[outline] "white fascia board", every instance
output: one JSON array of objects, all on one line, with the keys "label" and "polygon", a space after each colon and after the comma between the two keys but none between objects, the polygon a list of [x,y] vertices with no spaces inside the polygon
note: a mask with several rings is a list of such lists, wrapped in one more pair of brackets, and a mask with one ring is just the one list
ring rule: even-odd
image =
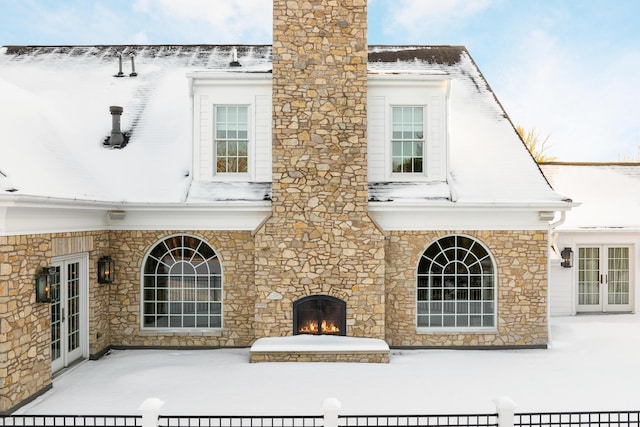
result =
[{"label": "white fascia board", "polygon": [[0,210],[5,210],[4,220],[0,228],[0,236],[38,234],[60,232],[76,232],[101,230],[105,229],[105,220],[104,222],[105,211],[98,209],[93,210],[84,208],[78,209],[54,207],[30,207],[19,205],[11,207],[1,207]]},{"label": "white fascia board", "polygon": [[554,204],[546,205],[505,205],[489,204],[461,205],[449,202],[443,202],[439,204],[421,205],[417,204],[409,205],[369,202],[369,213],[379,224],[385,230],[408,230],[412,231],[425,230],[548,230],[550,225],[549,221],[540,220],[540,212],[553,211],[560,211],[568,209],[566,204],[560,205]]},{"label": "white fascia board", "polygon": [[627,235],[636,236],[640,235],[640,228],[630,227],[631,228],[617,227],[613,227],[609,228],[605,227],[598,227],[590,228],[584,227],[586,228],[558,228],[554,230],[557,235],[570,236],[581,236],[604,235],[608,234],[615,235]]},{"label": "white fascia board", "polygon": [[179,207],[151,208],[135,208],[121,207],[126,212],[123,220],[108,220],[108,229],[119,230],[221,230],[254,231],[271,213],[271,203],[248,203],[228,203],[215,206],[199,206],[187,205]]},{"label": "white fascia board", "polygon": [[[214,205],[198,204],[138,204],[108,203],[30,197],[25,200],[9,202],[6,199],[0,202],[0,236],[83,231],[118,230],[239,230],[253,231],[271,212],[271,202],[221,202]],[[124,219],[110,219],[109,211],[124,211]]]},{"label": "white fascia board", "polygon": [[242,86],[271,84],[272,80],[272,74],[265,72],[238,73],[231,72],[209,71],[199,71],[195,72],[187,73],[187,78],[190,79],[193,87],[216,85],[221,85],[229,83],[237,84],[241,84]]},{"label": "white fascia board", "polygon": [[396,87],[400,86],[413,87],[427,87],[440,88],[448,90],[452,78],[445,74],[422,74],[414,73],[408,74],[384,73],[382,74],[368,74],[368,87]]}]

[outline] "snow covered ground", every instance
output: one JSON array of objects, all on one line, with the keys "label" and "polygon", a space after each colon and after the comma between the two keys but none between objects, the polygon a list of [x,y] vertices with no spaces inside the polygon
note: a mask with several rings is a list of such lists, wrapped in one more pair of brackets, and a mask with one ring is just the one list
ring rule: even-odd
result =
[{"label": "snow covered ground", "polygon": [[341,413],[348,415],[383,414],[495,413],[494,398],[509,396],[518,406],[515,412],[606,410],[628,410],[640,408],[640,315],[619,315],[596,315],[552,318],[552,343],[547,350],[462,351],[444,350],[392,350],[390,364],[324,363],[267,363],[249,364],[249,349],[197,350],[140,350],[114,351],[98,361],[87,361],[65,372],[54,380],[53,389],[20,410],[16,414],[139,414],[138,407],[146,398],[155,397],[165,402],[161,412],[165,415],[319,415],[324,398],[335,397],[342,403]]}]

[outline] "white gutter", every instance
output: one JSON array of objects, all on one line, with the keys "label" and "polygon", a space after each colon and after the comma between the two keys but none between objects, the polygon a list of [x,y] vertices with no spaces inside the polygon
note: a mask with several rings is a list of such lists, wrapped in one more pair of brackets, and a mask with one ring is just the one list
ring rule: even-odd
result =
[{"label": "white gutter", "polygon": [[[501,209],[511,211],[565,211],[575,207],[580,204],[569,202],[547,202],[535,203],[527,202],[523,203],[513,202],[506,202],[502,203],[498,202],[462,202],[458,201],[454,202],[446,200],[435,200],[413,201],[373,202],[369,202],[369,210],[378,211],[443,211],[449,209],[454,209],[457,211],[465,211],[490,210]],[[457,193],[453,189],[452,194],[457,198]]]},{"label": "white gutter", "polygon": [[217,201],[208,203],[198,202],[177,202],[173,203],[163,202],[149,202],[143,203],[137,202],[133,203],[124,201],[118,201],[108,202],[104,201],[36,196],[10,196],[4,198],[0,197],[0,207],[60,208],[58,209],[71,208],[75,209],[110,210],[114,209],[143,210],[162,210],[166,211],[190,209],[209,210],[216,210],[230,208],[256,208],[271,207],[271,201],[250,201],[246,200],[236,201]]}]

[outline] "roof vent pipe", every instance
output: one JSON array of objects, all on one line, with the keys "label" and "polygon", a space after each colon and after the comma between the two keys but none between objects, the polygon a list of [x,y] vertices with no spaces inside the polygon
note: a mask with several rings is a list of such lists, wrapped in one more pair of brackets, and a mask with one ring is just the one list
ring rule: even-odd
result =
[{"label": "roof vent pipe", "polygon": [[110,106],[109,109],[112,116],[112,127],[111,134],[108,141],[108,145],[114,147],[122,147],[125,141],[124,135],[121,131],[120,122],[120,118],[123,111],[123,108],[119,106]]},{"label": "roof vent pipe", "polygon": [[232,67],[241,67],[241,65],[238,60],[237,51],[238,50],[234,47],[232,50],[232,60],[229,65]]},{"label": "roof vent pipe", "polygon": [[134,58],[135,56],[133,52],[132,52],[128,55],[130,55],[132,72],[130,73],[130,77],[134,77],[138,75],[136,71],[135,72],[135,67]]},{"label": "roof vent pipe", "polygon": [[124,77],[124,74],[122,70],[122,52],[118,53],[119,63],[119,72],[114,76],[117,77]]}]

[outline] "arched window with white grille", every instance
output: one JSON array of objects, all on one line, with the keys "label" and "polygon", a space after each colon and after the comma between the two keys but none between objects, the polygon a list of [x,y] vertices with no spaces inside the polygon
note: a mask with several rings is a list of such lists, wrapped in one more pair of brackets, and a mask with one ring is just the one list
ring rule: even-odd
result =
[{"label": "arched window with white grille", "polygon": [[142,327],[149,329],[213,329],[222,328],[222,279],[221,264],[215,251],[209,244],[199,238],[187,235],[176,235],[168,237],[154,245],[147,255],[143,263],[142,284]]},{"label": "arched window with white grille", "polygon": [[495,262],[486,247],[476,239],[461,235],[450,235],[436,240],[423,253],[418,264],[417,279],[417,327],[434,329],[453,328],[496,328],[496,273]]}]

